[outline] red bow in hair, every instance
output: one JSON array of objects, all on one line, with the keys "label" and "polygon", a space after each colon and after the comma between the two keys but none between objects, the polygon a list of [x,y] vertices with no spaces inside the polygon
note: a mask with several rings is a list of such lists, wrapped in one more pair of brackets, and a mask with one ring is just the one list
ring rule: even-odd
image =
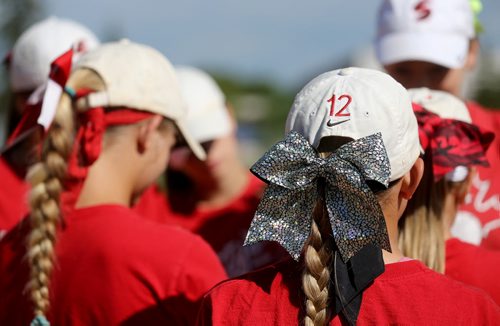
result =
[{"label": "red bow in hair", "polygon": [[[107,112],[101,107],[91,108],[77,114],[77,121],[78,125],[71,155],[68,162],[68,178],[65,184],[66,192],[62,201],[63,209],[66,213],[73,208],[78,198],[89,168],[98,158],[101,152],[104,133],[109,126],[126,125],[136,123],[152,117],[154,113],[130,109],[121,109]],[[76,92],[75,100],[85,96],[92,92],[92,90],[85,89],[81,89]]]},{"label": "red bow in hair", "polygon": [[[82,112],[78,113],[78,126],[72,155],[70,159],[69,170],[70,177],[85,178],[87,173],[87,168],[93,164],[98,158],[101,152],[103,137],[107,127],[112,126],[133,124],[152,117],[154,113],[132,109],[120,109],[106,112],[101,106],[96,108],[90,108]],[[77,91],[75,100],[90,94],[93,90],[82,89]]]},{"label": "red bow in hair", "polygon": [[426,153],[432,155],[434,182],[438,181],[458,166],[472,166],[476,165],[485,166],[489,166],[486,156],[486,152],[494,137],[492,132],[482,130],[476,125],[453,119],[444,119],[416,104],[413,104],[413,109],[418,121],[420,142]]}]

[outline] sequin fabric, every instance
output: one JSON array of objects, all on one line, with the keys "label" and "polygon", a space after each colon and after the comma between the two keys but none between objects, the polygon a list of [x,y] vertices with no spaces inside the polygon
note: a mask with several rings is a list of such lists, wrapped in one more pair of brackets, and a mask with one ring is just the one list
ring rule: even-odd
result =
[{"label": "sequin fabric", "polygon": [[373,244],[390,252],[390,245],[383,213],[375,196],[366,183],[369,179],[388,186],[390,175],[390,164],[380,132],[343,145],[327,158],[320,158],[318,153],[301,134],[291,131],[284,140],[277,143],[252,166],[251,171],[256,175],[268,183],[267,187],[253,219],[245,241],[245,246],[264,240],[275,241],[285,248],[295,260],[299,259],[304,245],[310,234],[313,208],[318,197],[318,178],[325,178],[325,200],[334,239],[344,262],[346,262],[367,244]]}]

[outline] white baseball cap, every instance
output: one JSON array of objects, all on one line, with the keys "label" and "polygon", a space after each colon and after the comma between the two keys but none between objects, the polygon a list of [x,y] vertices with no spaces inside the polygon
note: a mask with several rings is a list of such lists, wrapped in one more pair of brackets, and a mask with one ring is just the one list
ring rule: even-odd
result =
[{"label": "white baseball cap", "polygon": [[127,107],[159,114],[174,121],[185,140],[193,152],[200,160],[204,160],[206,156],[205,152],[201,146],[193,137],[186,125],[185,121],[187,109],[183,101],[174,69],[169,61],[160,53],[153,48],[126,40],[104,44],[95,50],[87,53],[80,58],[73,69],[80,69],[84,68],[93,70],[102,78],[106,86],[105,91],[91,93],[76,102],[76,107],[81,110],[96,107]]},{"label": "white baseball cap", "polygon": [[175,67],[180,86],[181,92],[188,109],[188,113],[186,121],[186,126],[194,138],[199,142],[203,142],[220,138],[230,134],[232,130],[231,119],[226,104],[226,100],[225,96],[213,78],[203,71],[194,67],[180,66]]},{"label": "white baseball cap", "polygon": [[469,42],[475,35],[473,10],[468,0],[384,0],[378,14],[378,33],[375,44],[377,57],[383,65],[387,65],[404,61],[426,61],[450,68],[458,68],[464,65],[469,49]]},{"label": "white baseball cap", "polygon": [[408,90],[412,102],[416,103],[428,110],[436,114],[445,119],[452,119],[462,121],[468,123],[472,123],[472,119],[464,102],[452,94],[442,91],[425,88],[414,88]]},{"label": "white baseball cap", "polygon": [[318,148],[321,138],[329,136],[338,136],[357,139],[381,132],[391,166],[391,181],[398,179],[410,170],[420,153],[417,121],[412,109],[412,105],[406,89],[387,74],[375,70],[351,67],[327,72],[317,77],[307,84],[297,95],[288,116],[286,124],[286,132],[297,131],[305,137],[313,147]]},{"label": "white baseball cap", "polygon": [[82,53],[95,48],[99,45],[98,39],[90,30],[78,23],[70,20],[53,17],[51,17],[33,25],[22,34],[16,42],[12,50],[9,65],[9,75],[11,88],[14,92],[34,90],[46,82],[50,71],[50,65],[52,61],[72,47],[74,48],[76,53]]}]

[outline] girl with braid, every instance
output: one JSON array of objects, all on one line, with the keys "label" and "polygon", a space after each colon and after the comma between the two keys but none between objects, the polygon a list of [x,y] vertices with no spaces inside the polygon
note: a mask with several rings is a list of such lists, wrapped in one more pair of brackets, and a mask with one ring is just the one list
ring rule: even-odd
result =
[{"label": "girl with braid", "polygon": [[[83,56],[70,73],[67,64],[71,62],[71,52],[66,53],[53,64],[53,81],[65,89],[53,113],[55,116],[47,132],[40,161],[29,169],[28,178],[33,187],[30,196],[31,213],[26,255],[30,272],[26,289],[34,314],[32,326],[61,325],[118,325],[193,324],[200,297],[214,284],[225,278],[222,266],[209,246],[200,238],[177,228],[149,222],[129,209],[134,200],[165,170],[171,148],[182,140],[202,159],[205,154],[200,145],[193,140],[184,127],[184,108],[172,66],[159,52],[146,46],[124,41],[105,45]],[[50,108],[44,113],[51,114]]]},{"label": "girl with braid", "polygon": [[[37,117],[40,111],[40,103],[50,70],[50,63],[72,46],[75,51],[75,57],[97,47],[99,42],[96,36],[86,27],[72,20],[54,17],[50,17],[34,24],[21,34],[4,61],[7,75],[8,74],[11,104],[6,111],[6,128],[8,138],[5,144],[1,144],[0,153],[0,178],[2,182],[0,186],[0,239],[20,221],[28,212],[26,193],[28,189],[25,180],[27,167],[33,162],[32,158],[36,152],[33,145],[39,142],[37,130],[26,130],[32,117]],[[3,126],[0,126],[0,132],[3,132]]]},{"label": "girl with braid", "polygon": [[[471,123],[471,117],[464,102],[449,93],[421,88],[409,89],[419,125],[421,144],[425,150],[424,161],[426,166],[422,182],[411,200],[400,223],[400,242],[402,250],[407,256],[419,259],[429,267],[452,278],[467,284],[483,289],[500,305],[500,283],[497,278],[500,271],[500,255],[498,251],[479,246],[481,239],[469,238],[467,243],[454,236],[457,219],[462,226],[465,219],[462,215],[471,213],[459,211],[459,207],[465,200],[478,166],[488,167],[487,152],[495,135]],[[469,229],[481,229],[481,224],[468,224]]]},{"label": "girl with braid", "polygon": [[407,91],[391,77],[381,72],[356,68],[346,68],[325,73],[315,78],[298,93],[287,119],[285,139],[275,145],[250,169],[268,184],[246,238],[247,245],[264,240],[277,241],[290,253],[291,259],[246,275],[223,282],[212,289],[204,298],[198,321],[199,325],[422,325],[493,324],[500,319],[500,309],[484,292],[465,286],[429,269],[419,261],[404,257],[398,246],[398,223],[423,174],[417,123]]}]

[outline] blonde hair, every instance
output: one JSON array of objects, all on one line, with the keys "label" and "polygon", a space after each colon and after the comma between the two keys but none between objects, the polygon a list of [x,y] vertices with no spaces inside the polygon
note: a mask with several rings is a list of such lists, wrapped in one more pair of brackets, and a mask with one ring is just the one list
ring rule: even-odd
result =
[{"label": "blonde hair", "polygon": [[[49,285],[55,258],[55,246],[57,229],[61,219],[60,196],[63,191],[63,185],[67,172],[67,162],[72,150],[75,128],[74,108],[71,99],[68,94],[63,94],[58,104],[56,115],[44,143],[40,162],[36,163],[30,167],[27,178],[32,187],[29,196],[31,230],[27,238],[27,253],[30,269],[30,276],[27,288],[34,305],[34,313],[36,317],[43,317],[49,308]],[[85,69],[79,69],[72,74],[67,84],[74,89],[89,88],[96,90],[103,90],[105,86],[101,78],[91,70]]]},{"label": "blonde hair", "polygon": [[[326,325],[330,319],[329,287],[331,282],[331,266],[333,247],[333,240],[332,231],[325,202],[324,180],[318,180],[318,197],[312,215],[311,232],[304,248],[303,257],[302,286],[306,297],[305,304],[305,313],[304,322],[305,326],[313,326]],[[331,155],[331,152],[320,152],[320,157],[325,158]]]},{"label": "blonde hair", "polygon": [[320,198],[316,203],[313,213],[310,236],[306,243],[303,256],[304,266],[302,277],[302,283],[305,296],[306,294],[305,309],[305,317],[304,322],[306,326],[310,326],[325,325],[329,320],[329,295],[330,273],[330,265],[332,256],[331,239],[332,233],[324,199]]},{"label": "blonde hair", "polygon": [[399,223],[399,244],[403,255],[420,260],[428,267],[440,273],[444,273],[445,269],[445,228],[443,217],[445,206],[446,195],[452,191],[464,192],[468,190],[466,181],[460,182],[451,182],[443,179],[435,183],[432,171],[432,159],[426,156],[424,174],[420,184],[412,198],[409,202],[405,212]]},{"label": "blonde hair", "polygon": [[[312,214],[311,232],[304,248],[303,257],[302,286],[306,297],[305,304],[305,313],[304,322],[305,326],[320,326],[327,325],[331,318],[331,306],[329,288],[332,283],[331,279],[333,267],[333,273],[336,291],[339,296],[341,295],[336,284],[336,271],[331,262],[337,260],[337,252],[333,255],[335,247],[332,230],[328,213],[325,202],[325,189],[323,179],[318,184],[319,191],[318,198]],[[318,148],[323,148],[334,149],[351,140],[350,138],[335,136],[330,136],[322,139]],[[388,189],[378,189],[375,184],[369,185],[381,205],[385,205],[388,201],[389,189],[401,180],[399,179],[391,182]],[[344,316],[350,325],[357,322],[351,318],[348,311],[344,310]],[[326,158],[332,154],[332,152],[319,150],[319,154],[321,158]],[[339,298],[343,305],[344,298],[340,297]]]}]

